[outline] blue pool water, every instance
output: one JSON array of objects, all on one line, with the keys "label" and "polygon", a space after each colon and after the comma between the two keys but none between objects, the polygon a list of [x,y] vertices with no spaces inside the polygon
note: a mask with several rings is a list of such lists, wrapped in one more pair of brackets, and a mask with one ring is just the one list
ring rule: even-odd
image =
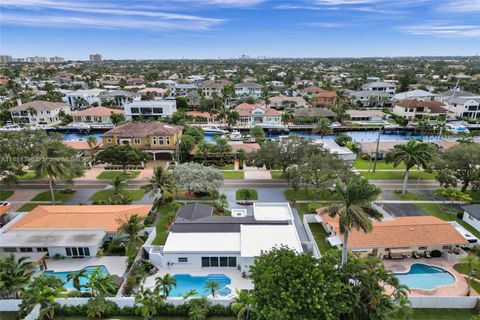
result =
[{"label": "blue pool water", "polygon": [[206,276],[192,276],[189,274],[175,274],[174,277],[176,279],[177,285],[170,293],[170,296],[175,297],[182,297],[188,292],[193,289],[198,293],[197,296],[206,296],[210,295],[210,290],[205,289],[206,282],[210,280],[216,281],[221,289],[217,291],[216,295],[221,296],[226,296],[231,294],[231,290],[225,286],[231,284],[231,279],[223,274],[210,274]]},{"label": "blue pool water", "polygon": [[[81,270],[77,270],[79,271],[59,272],[50,271],[46,271],[42,274],[47,275],[49,275],[54,276],[61,279],[65,283],[64,288],[69,289],[74,289],[72,280],[68,281],[67,282],[67,277],[69,274],[76,273],[80,272]],[[109,273],[106,267],[104,266],[90,266],[92,267],[87,267],[83,269],[82,270],[86,270],[88,275],[92,274],[95,269],[99,267],[100,269],[101,274],[107,274]],[[81,285],[85,285],[89,282],[86,278],[82,277],[79,279]],[[82,287],[82,291],[88,290],[89,289],[83,288]]]},{"label": "blue pool water", "polygon": [[434,289],[441,285],[450,285],[455,283],[455,277],[450,273],[442,268],[430,266],[423,264],[412,264],[409,272],[405,273],[395,273],[396,277],[399,279],[400,283],[406,285],[410,288],[413,288],[430,290]]}]

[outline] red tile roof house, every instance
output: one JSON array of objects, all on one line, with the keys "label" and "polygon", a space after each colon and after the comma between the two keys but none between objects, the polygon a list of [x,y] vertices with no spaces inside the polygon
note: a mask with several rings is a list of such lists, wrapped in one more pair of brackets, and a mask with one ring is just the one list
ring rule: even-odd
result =
[{"label": "red tile roof house", "polygon": [[323,92],[320,92],[315,94],[314,98],[313,103],[316,106],[325,106],[331,104],[335,104],[336,102],[337,95],[335,91],[327,91]]},{"label": "red tile roof house", "polygon": [[108,108],[101,106],[92,107],[79,111],[75,111],[72,113],[73,119],[75,123],[85,123],[108,124],[112,124],[111,117],[112,113],[115,114],[124,114],[124,111],[119,109],[114,109]]},{"label": "red tile roof house", "polygon": [[42,205],[26,213],[21,213],[0,230],[0,252],[28,252],[47,252],[49,256],[59,255],[67,257],[84,257],[97,255],[98,250],[105,242],[118,236],[118,230],[123,220],[135,214],[145,218],[153,207],[149,205]]},{"label": "red tile roof house", "polygon": [[414,99],[404,99],[396,102],[392,112],[397,115],[405,118],[409,120],[419,120],[427,117],[434,118],[440,116],[443,118],[449,116],[448,110],[444,107],[443,103],[436,101],[421,101]]},{"label": "red tile roof house", "polygon": [[[445,254],[449,251],[459,247],[468,245],[468,242],[450,223],[433,216],[415,216],[413,217],[397,217],[392,220],[374,221],[372,232],[366,233],[354,229],[349,233],[348,248],[351,251],[358,254],[363,257],[373,256],[381,258],[386,258],[408,256],[412,256],[414,251],[421,255],[437,250]],[[343,240],[343,236],[340,232],[338,217],[333,218],[327,214],[321,208],[316,210],[319,213],[322,225],[330,236],[326,239],[330,244],[340,247]]]},{"label": "red tile roof house", "polygon": [[240,126],[250,127],[257,125],[281,125],[281,119],[282,113],[276,110],[260,104],[253,104],[243,103],[239,105],[234,109],[239,113],[239,120],[238,122]]},{"label": "red tile roof house", "polygon": [[213,123],[214,121],[215,120],[213,115],[208,112],[192,111],[190,111],[185,114],[190,118],[191,118],[190,122],[193,123],[204,123],[202,124],[209,123]]}]

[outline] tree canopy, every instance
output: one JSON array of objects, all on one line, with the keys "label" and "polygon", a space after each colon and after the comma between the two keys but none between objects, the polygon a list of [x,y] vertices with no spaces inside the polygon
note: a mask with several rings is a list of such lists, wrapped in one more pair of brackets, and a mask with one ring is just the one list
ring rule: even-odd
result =
[{"label": "tree canopy", "polygon": [[121,165],[125,173],[127,165],[139,165],[146,161],[150,158],[150,155],[140,150],[138,150],[129,145],[112,145],[100,151],[96,156],[97,161],[104,163],[109,163],[113,165]]},{"label": "tree canopy", "polygon": [[175,167],[174,171],[174,175],[177,187],[188,190],[188,192],[214,194],[223,185],[223,175],[219,170],[196,163],[184,163]]}]

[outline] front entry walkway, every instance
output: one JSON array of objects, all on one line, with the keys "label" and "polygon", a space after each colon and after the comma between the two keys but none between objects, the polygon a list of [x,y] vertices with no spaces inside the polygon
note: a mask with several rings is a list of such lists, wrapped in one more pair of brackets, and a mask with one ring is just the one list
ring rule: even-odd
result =
[{"label": "front entry walkway", "polygon": [[272,179],[272,177],[270,171],[265,169],[263,166],[263,168],[251,167],[245,167],[244,170],[244,179],[247,180],[263,180]]}]

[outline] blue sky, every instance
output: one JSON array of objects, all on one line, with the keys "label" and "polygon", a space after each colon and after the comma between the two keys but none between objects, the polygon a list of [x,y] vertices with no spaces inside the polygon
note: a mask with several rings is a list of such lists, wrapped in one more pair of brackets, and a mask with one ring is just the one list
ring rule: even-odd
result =
[{"label": "blue sky", "polygon": [[165,0],[119,1],[103,0],[99,1],[83,0],[0,0],[0,41],[1,53],[21,57],[36,55],[43,56],[62,56],[69,59],[88,59],[88,54],[98,52],[108,59],[217,58],[235,58],[241,55],[277,57],[344,57],[434,55],[476,55],[480,50],[480,0],[237,0]]}]

